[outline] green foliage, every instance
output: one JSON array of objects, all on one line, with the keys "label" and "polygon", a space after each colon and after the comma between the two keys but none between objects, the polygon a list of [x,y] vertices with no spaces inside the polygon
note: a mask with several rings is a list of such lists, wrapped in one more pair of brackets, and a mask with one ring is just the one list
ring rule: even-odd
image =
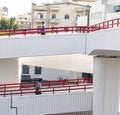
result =
[{"label": "green foliage", "polygon": [[8,19],[6,18],[1,18],[0,21],[0,30],[14,29],[18,29],[18,25],[14,22],[17,20],[13,17],[9,18]]}]

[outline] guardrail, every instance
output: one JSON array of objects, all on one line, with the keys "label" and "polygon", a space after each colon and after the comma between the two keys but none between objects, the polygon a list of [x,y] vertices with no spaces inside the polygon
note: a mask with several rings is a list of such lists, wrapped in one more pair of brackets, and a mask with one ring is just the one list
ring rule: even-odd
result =
[{"label": "guardrail", "polygon": [[[69,92],[73,90],[79,90],[86,91],[88,89],[92,89],[92,79],[88,78],[83,78],[79,79],[73,79],[61,80],[45,81],[42,83],[43,89],[42,87],[42,92],[49,92],[54,93],[60,91],[67,91]],[[5,84],[1,84],[0,87],[0,96],[2,96],[6,97],[8,95],[20,95],[22,96],[24,94],[35,94],[36,88],[36,82],[27,82],[25,83],[19,83]]]},{"label": "guardrail", "polygon": [[120,18],[115,19],[111,20],[110,20],[103,22],[90,26],[91,30],[90,28],[90,32],[97,31],[98,30],[111,28],[115,27],[119,27],[120,25]]},{"label": "guardrail", "polygon": [[[46,34],[52,33],[50,34],[57,33],[55,34],[59,33],[64,32],[68,33],[66,32],[70,32],[74,33],[72,32],[86,33],[93,32],[98,30],[110,28],[117,27],[120,25],[120,18],[115,19],[111,20],[110,20],[103,22],[90,26],[74,26],[60,27],[56,27],[46,28]],[[20,35],[25,35],[25,36],[29,34],[41,34],[41,28],[28,28],[26,29],[10,30],[0,30],[0,36],[5,36]]]},{"label": "guardrail", "polygon": [[[73,34],[73,32],[88,33],[89,31],[89,27],[87,26],[70,26],[72,27],[68,26],[70,27],[58,27],[46,28],[46,34],[52,33],[51,34],[55,33],[58,34],[56,33],[67,32],[72,32]],[[20,29],[16,30],[18,29],[14,30],[0,30],[0,36],[5,36],[20,35],[25,35],[25,36],[29,34],[32,34],[30,35],[35,34],[41,34],[41,28],[28,28],[26,29]]]}]

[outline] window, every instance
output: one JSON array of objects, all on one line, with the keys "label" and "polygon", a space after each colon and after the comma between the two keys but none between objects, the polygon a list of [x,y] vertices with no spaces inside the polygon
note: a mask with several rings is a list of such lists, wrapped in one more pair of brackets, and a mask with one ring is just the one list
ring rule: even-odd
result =
[{"label": "window", "polygon": [[54,14],[52,14],[52,19],[56,19],[56,15]]},{"label": "window", "polygon": [[22,69],[23,74],[29,74],[29,66],[28,65],[24,65],[23,64]]},{"label": "window", "polygon": [[81,16],[79,15],[77,15],[76,18],[76,20]]},{"label": "window", "polygon": [[21,24],[24,24],[24,22],[21,22]]},{"label": "window", "polygon": [[68,14],[67,13],[64,17],[64,19],[69,19],[70,18]]},{"label": "window", "polygon": [[41,74],[41,67],[39,67],[35,66],[35,74]]},{"label": "window", "polygon": [[93,78],[93,74],[89,73],[82,73],[82,78]]},{"label": "window", "polygon": [[37,18],[43,19],[43,14],[39,13],[37,16]]},{"label": "window", "polygon": [[21,81],[24,82],[30,82],[31,80],[31,79],[30,75],[22,75],[22,77]]}]

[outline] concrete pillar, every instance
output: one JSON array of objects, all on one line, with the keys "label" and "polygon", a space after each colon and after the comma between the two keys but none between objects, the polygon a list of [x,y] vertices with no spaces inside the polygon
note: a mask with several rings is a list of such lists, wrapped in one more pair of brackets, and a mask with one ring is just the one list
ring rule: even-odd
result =
[{"label": "concrete pillar", "polygon": [[20,69],[21,65],[20,67],[20,62],[18,58],[13,58],[11,59],[0,59],[0,84],[3,83],[15,83],[20,82],[20,73],[21,75]]},{"label": "concrete pillar", "polygon": [[120,101],[119,103],[120,97],[120,58],[110,58],[94,57],[93,62],[93,81],[94,85],[93,98],[93,115],[117,115],[117,114],[119,111]]},{"label": "concrete pillar", "polygon": [[99,1],[95,1],[98,2],[100,4],[107,4],[108,0],[97,0]]}]

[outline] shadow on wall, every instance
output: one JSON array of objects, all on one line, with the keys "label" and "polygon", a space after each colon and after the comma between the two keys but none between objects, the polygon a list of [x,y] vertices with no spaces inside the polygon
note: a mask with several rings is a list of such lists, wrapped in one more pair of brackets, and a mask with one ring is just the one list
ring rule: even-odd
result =
[{"label": "shadow on wall", "polygon": [[92,111],[86,111],[82,112],[75,112],[65,113],[53,114],[44,114],[47,115],[92,115]]}]

